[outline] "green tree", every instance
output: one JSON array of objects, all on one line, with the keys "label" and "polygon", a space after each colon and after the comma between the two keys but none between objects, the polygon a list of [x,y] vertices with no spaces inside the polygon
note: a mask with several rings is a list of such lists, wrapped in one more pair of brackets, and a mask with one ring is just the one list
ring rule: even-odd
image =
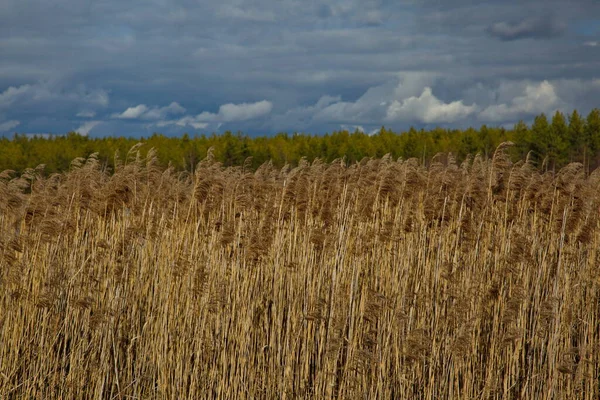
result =
[{"label": "green tree", "polygon": [[595,108],[588,114],[584,131],[584,159],[588,163],[588,168],[596,168],[598,165],[598,152],[600,149],[600,109]]},{"label": "green tree", "polygon": [[584,134],[585,122],[578,112],[575,109],[569,117],[568,136],[568,143],[570,151],[570,161],[583,162],[584,144]]},{"label": "green tree", "polygon": [[486,158],[490,156],[494,151],[496,146],[494,144],[492,136],[492,132],[486,125],[482,125],[479,130],[477,137],[478,137],[479,151],[481,151]]},{"label": "green tree", "polygon": [[529,128],[525,122],[521,120],[514,127],[510,136],[510,140],[512,140],[515,144],[515,149],[516,157],[520,159],[525,159],[527,155],[532,149],[532,145],[531,132]]},{"label": "green tree", "polygon": [[556,111],[552,119],[550,130],[550,140],[548,152],[548,155],[553,168],[565,165],[569,157],[568,152],[569,148],[568,137],[568,128],[565,117],[560,111]]},{"label": "green tree", "polygon": [[480,153],[481,148],[478,135],[476,131],[472,127],[466,130],[458,133],[460,137],[460,143],[456,153],[461,158],[463,158],[470,154],[474,156],[475,154]]},{"label": "green tree", "polygon": [[542,161],[549,155],[549,151],[551,148],[551,130],[546,115],[542,113],[534,119],[531,129],[530,149],[534,151],[534,159],[538,161]]}]

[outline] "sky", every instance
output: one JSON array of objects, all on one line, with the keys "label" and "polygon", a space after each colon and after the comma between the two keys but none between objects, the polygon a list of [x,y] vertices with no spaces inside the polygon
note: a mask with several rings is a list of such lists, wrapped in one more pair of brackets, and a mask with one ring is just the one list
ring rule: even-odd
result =
[{"label": "sky", "polygon": [[522,119],[528,123],[536,114],[577,110],[584,114],[600,106],[600,0],[498,0],[490,1],[452,0],[219,0],[103,0],[0,0],[0,135],[19,133],[65,133],[73,130],[88,136],[148,136],[155,132],[170,136],[243,131],[251,136],[290,132],[319,134],[343,129],[373,132],[383,125],[398,132],[409,128],[510,126]]}]

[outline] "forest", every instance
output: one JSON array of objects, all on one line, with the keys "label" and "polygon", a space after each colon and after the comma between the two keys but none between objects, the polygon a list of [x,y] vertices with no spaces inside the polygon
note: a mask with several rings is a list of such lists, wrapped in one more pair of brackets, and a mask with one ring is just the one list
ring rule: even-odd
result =
[{"label": "forest", "polygon": [[144,157],[151,148],[156,149],[158,160],[162,166],[171,166],[178,170],[192,172],[198,162],[206,156],[208,149],[212,148],[215,159],[227,167],[246,165],[254,170],[266,162],[271,161],[275,167],[296,166],[303,157],[310,162],[317,158],[328,163],[341,157],[351,164],[366,157],[381,157],[387,153],[395,159],[417,158],[426,163],[438,153],[451,153],[459,163],[469,155],[479,154],[487,159],[500,143],[509,141],[515,144],[510,151],[512,160],[527,159],[542,170],[556,170],[572,162],[582,163],[588,173],[600,165],[600,109],[594,108],[586,117],[575,110],[568,115],[558,111],[550,117],[544,114],[536,116],[530,126],[521,120],[511,128],[482,126],[478,128],[458,129],[436,128],[427,130],[411,128],[404,132],[398,132],[382,127],[377,134],[370,135],[360,131],[351,132],[343,130],[321,135],[279,133],[273,136],[250,137],[242,132],[205,135],[184,135],[180,137],[170,137],[157,133],[149,137],[136,138],[114,137],[91,138],[72,131],[65,135],[37,136],[18,134],[11,137],[0,138],[0,171],[11,169],[18,172],[44,164],[46,173],[68,171],[72,160],[96,153],[103,166],[112,170],[120,158],[126,157],[128,150],[138,143],[143,143],[139,150]]}]

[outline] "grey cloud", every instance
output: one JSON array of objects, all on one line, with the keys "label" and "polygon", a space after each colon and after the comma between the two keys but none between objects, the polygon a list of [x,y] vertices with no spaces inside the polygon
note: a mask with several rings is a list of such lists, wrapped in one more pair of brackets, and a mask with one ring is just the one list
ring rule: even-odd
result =
[{"label": "grey cloud", "polygon": [[[445,101],[435,95],[431,85],[442,88],[445,83],[443,79],[430,75],[414,73],[407,76],[401,76],[396,80],[370,88],[361,96],[354,101],[342,101],[340,97],[324,96],[313,105],[295,108],[273,118],[272,122],[278,127],[294,127],[302,129],[313,127],[319,123],[337,123],[344,129],[359,128],[366,132],[365,127],[379,126],[383,123],[389,126],[426,125],[448,125],[454,123],[477,125],[483,123],[510,125],[522,119],[529,120],[539,113],[550,114],[559,109],[569,112],[580,105],[576,101],[583,97],[591,98],[600,95],[600,79],[585,81],[577,80],[537,81],[504,81],[495,86],[488,86],[478,83],[465,89],[461,98]],[[579,108],[583,112],[589,111],[591,99],[587,107]]]},{"label": "grey cloud", "polygon": [[[600,54],[593,45],[598,35],[584,34],[576,29],[600,11],[600,2],[588,0],[507,1],[437,0],[392,1],[386,0],[224,0],[217,2],[181,0],[148,2],[143,0],[88,2],[61,0],[54,2],[5,0],[0,6],[0,47],[3,53],[0,68],[0,110],[3,121],[21,121],[20,130],[63,132],[92,121],[104,121],[90,129],[91,134],[147,134],[151,128],[177,135],[187,129],[215,129],[221,124],[230,129],[263,134],[300,129],[318,133],[341,126],[361,126],[367,131],[384,122],[400,129],[409,124],[447,123],[456,125],[482,122],[480,112],[500,124],[526,110],[525,89],[527,83],[536,89],[547,79],[559,99],[556,107],[591,107],[597,104],[597,89],[579,87],[575,82],[588,83],[599,77]],[[189,110],[208,110],[200,114],[163,108],[165,98],[183,105]],[[545,38],[532,46],[522,38]],[[265,99],[263,105],[248,107],[258,99]]]},{"label": "grey cloud", "polygon": [[417,38],[412,35],[403,35],[396,33],[383,31],[375,34],[368,28],[347,28],[343,29],[327,29],[304,32],[298,34],[294,36],[293,41],[294,45],[300,50],[309,51],[313,54],[329,54],[333,51],[338,54],[359,54],[363,55],[405,50],[409,51],[420,45],[428,45],[428,40],[424,38]]},{"label": "grey cloud", "polygon": [[271,22],[275,20],[276,16],[272,11],[268,10],[245,9],[235,5],[227,4],[219,7],[218,15],[222,17],[229,18],[251,21],[258,22]]},{"label": "grey cloud", "polygon": [[323,19],[331,17],[333,15],[332,10],[330,6],[325,4],[322,4],[318,6],[317,7],[316,13],[319,18],[323,18]]},{"label": "grey cloud", "polygon": [[342,101],[340,96],[322,96],[314,105],[294,108],[273,119],[272,123],[278,128],[286,128],[290,127],[305,128],[320,123],[338,123],[344,128],[353,126],[358,127],[365,131],[364,126],[379,126],[383,123],[393,124],[404,123],[450,123],[467,117],[477,112],[477,105],[465,105],[462,100],[457,100],[445,102],[434,95],[431,86],[439,79],[435,74],[413,72],[402,74],[390,81],[367,89],[363,94],[354,101]]},{"label": "grey cloud", "polygon": [[159,108],[154,108],[145,113],[143,117],[147,119],[159,119],[164,118],[168,115],[180,114],[185,113],[186,109],[180,105],[176,102],[172,102],[172,103],[165,107]]},{"label": "grey cloud", "polygon": [[362,16],[361,20],[365,22],[368,26],[376,26],[380,25],[384,23],[384,13],[379,10],[371,10],[366,12],[362,15]]},{"label": "grey cloud", "polygon": [[497,22],[488,27],[487,32],[490,35],[504,41],[509,41],[528,38],[547,39],[558,36],[564,33],[566,26],[563,22],[558,21],[551,17],[548,16],[544,17],[536,17],[528,18],[515,22],[506,22],[508,21]]},{"label": "grey cloud", "polygon": [[489,121],[498,122],[518,119],[524,115],[530,116],[539,113],[552,111],[561,105],[561,101],[556,92],[554,85],[547,81],[544,81],[538,84],[527,84],[524,89],[522,94],[513,98],[509,102],[491,105],[480,113],[479,118],[484,121]]},{"label": "grey cloud", "polygon": [[96,112],[87,110],[83,110],[85,111],[81,111],[76,114],[77,117],[88,118],[93,118],[96,114]]},{"label": "grey cloud", "polygon": [[477,116],[478,123],[491,123],[504,125],[516,122],[520,120],[530,121],[533,117],[541,113],[551,114],[558,109],[564,112],[570,112],[574,109],[578,109],[582,113],[588,113],[593,107],[598,107],[597,99],[600,94],[600,79],[556,79],[552,80],[534,81],[528,80],[510,81],[506,80],[495,86],[488,86],[480,83],[470,88],[465,91],[465,98],[470,100],[477,99],[481,109]]},{"label": "grey cloud", "polygon": [[302,106],[294,107],[278,114],[273,115],[268,123],[274,130],[302,130],[313,126],[316,122],[315,116],[329,105],[338,103],[342,100],[340,96],[323,95],[316,103],[308,106]]},{"label": "grey cloud", "polygon": [[[395,79],[370,88],[355,101],[341,101],[329,105],[318,112],[316,118],[322,121],[338,121],[342,123],[352,122],[362,124],[377,124],[386,121],[390,122],[407,121],[430,122],[425,114],[411,115],[402,111],[400,102],[409,101],[409,103],[423,93],[427,87],[431,86],[437,79],[435,74],[415,72],[401,74]],[[428,104],[422,103],[423,108],[434,106],[433,102]]]},{"label": "grey cloud", "polygon": [[108,92],[102,89],[89,90],[83,83],[72,88],[63,88],[60,83],[52,82],[39,82],[32,84],[25,84],[18,86],[11,86],[0,93],[0,109],[4,108],[13,107],[26,108],[46,106],[65,106],[80,105],[84,104],[92,107],[103,108],[108,106],[110,102]]},{"label": "grey cloud", "polygon": [[27,84],[17,87],[12,86],[8,88],[0,94],[0,108],[7,107],[11,105],[19,99],[27,95],[28,91],[29,93],[32,86]]},{"label": "grey cloud", "polygon": [[10,120],[8,121],[0,122],[0,132],[5,132],[9,131],[14,128],[20,125],[20,121],[14,120]]}]

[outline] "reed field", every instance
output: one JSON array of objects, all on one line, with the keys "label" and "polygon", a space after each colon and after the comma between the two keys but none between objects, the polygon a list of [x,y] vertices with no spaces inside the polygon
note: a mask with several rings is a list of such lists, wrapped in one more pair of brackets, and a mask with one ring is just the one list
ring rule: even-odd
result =
[{"label": "reed field", "polygon": [[105,171],[96,156],[74,160],[68,172],[48,175],[40,167],[16,176],[7,170],[0,175],[0,399],[600,399],[600,170],[585,174],[582,164],[571,164],[558,171],[543,172],[529,161],[511,162],[507,153],[510,143],[503,143],[488,161],[478,155],[458,164],[451,155],[439,155],[426,165],[417,160],[365,159],[358,163],[303,161],[296,167],[223,167],[209,154],[191,173],[160,168],[152,150],[143,158],[135,147],[110,171]]}]

